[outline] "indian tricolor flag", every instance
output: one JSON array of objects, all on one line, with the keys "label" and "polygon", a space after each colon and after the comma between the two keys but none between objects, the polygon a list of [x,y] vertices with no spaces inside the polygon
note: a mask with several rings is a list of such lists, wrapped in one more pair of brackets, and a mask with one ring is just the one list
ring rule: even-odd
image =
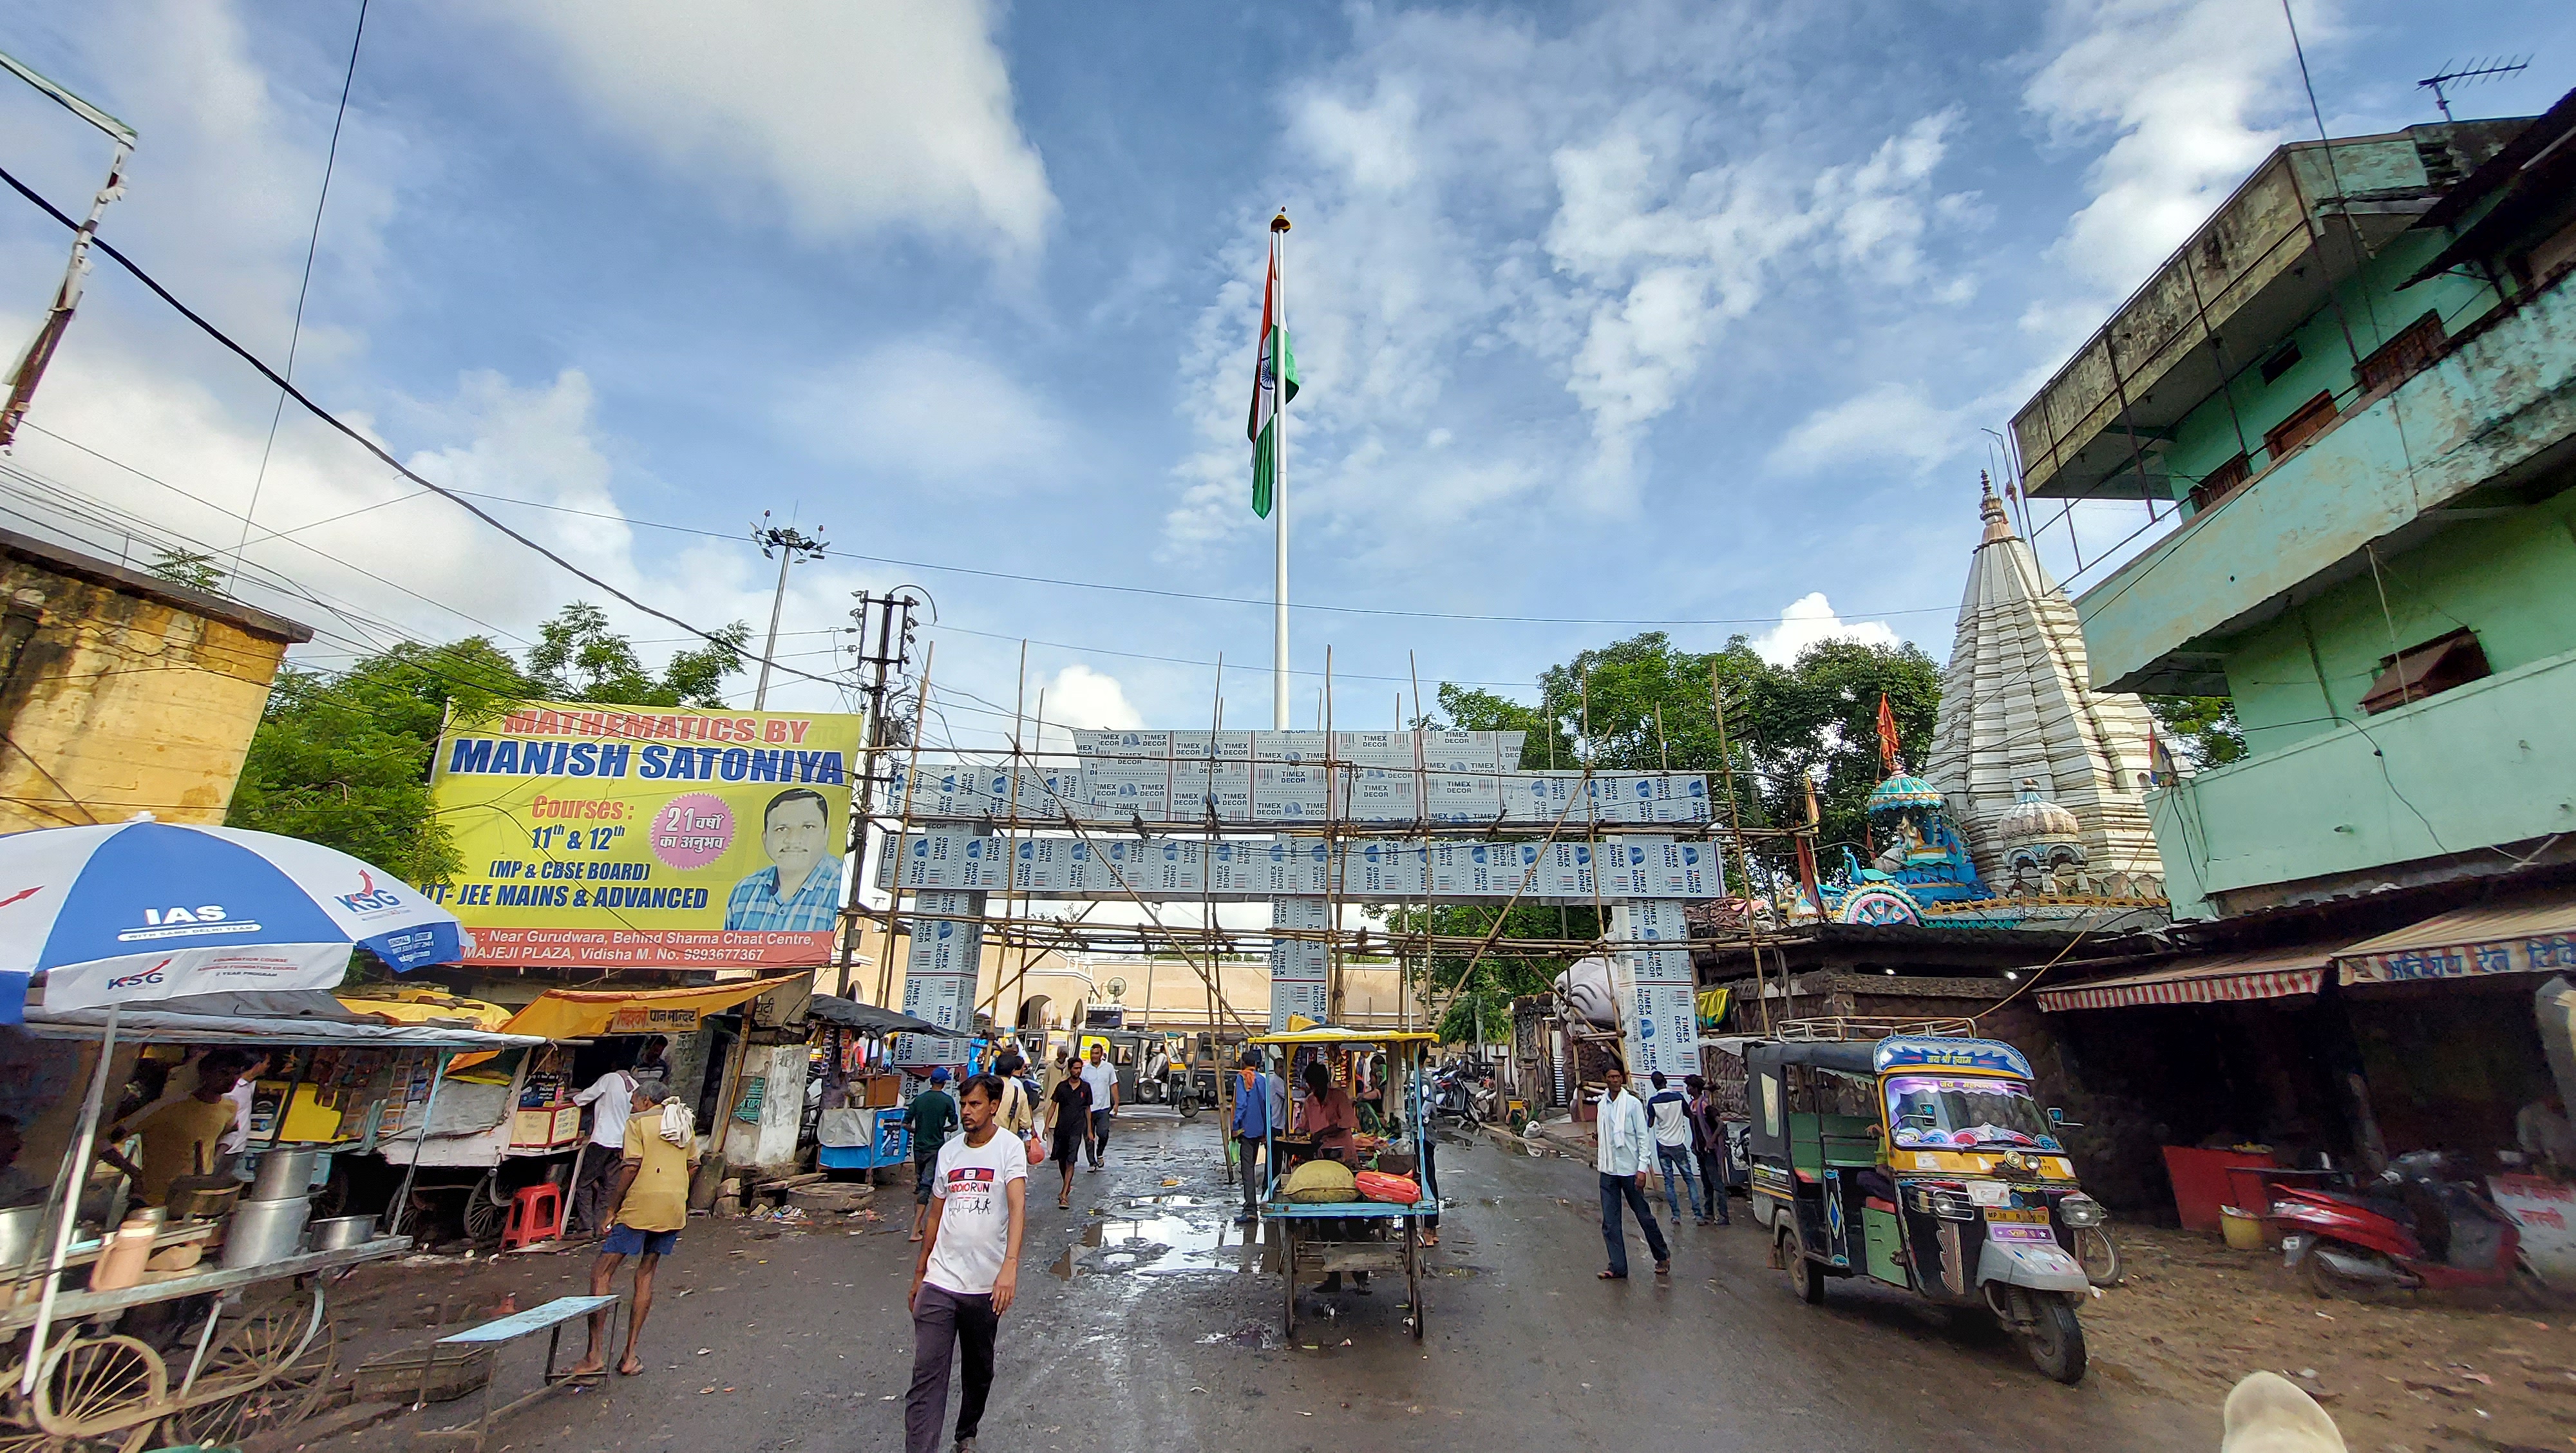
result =
[{"label": "indian tricolor flag", "polygon": [[[1254,479],[1252,505],[1256,516],[1267,519],[1270,515],[1280,468],[1279,411],[1298,394],[1299,384],[1281,302],[1278,249],[1274,230],[1265,290],[1254,388],[1247,425],[1247,437],[1253,444]],[[1274,226],[1285,227],[1284,219]]]}]

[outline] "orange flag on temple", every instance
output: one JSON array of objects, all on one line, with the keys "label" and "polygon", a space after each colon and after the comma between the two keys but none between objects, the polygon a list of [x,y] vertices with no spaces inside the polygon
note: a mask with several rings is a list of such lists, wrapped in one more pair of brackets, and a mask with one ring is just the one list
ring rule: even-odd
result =
[{"label": "orange flag on temple", "polygon": [[1882,692],[1878,708],[1877,733],[1886,772],[1892,776],[1899,771],[1898,760],[1899,742],[1898,731],[1887,696]]}]

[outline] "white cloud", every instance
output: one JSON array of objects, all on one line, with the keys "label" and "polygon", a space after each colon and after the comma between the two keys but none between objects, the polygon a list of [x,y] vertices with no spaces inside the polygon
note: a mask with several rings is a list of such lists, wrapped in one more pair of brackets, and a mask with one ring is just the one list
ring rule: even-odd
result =
[{"label": "white cloud", "polygon": [[[1948,202],[1933,184],[1959,118],[1947,108],[1886,129],[1854,133],[1839,114],[1807,126],[1780,120],[1812,103],[1762,58],[1789,43],[1802,20],[1755,6],[1624,6],[1558,33],[1494,13],[1356,10],[1353,53],[1285,92],[1291,147],[1245,199],[1243,237],[1181,360],[1185,395],[1202,447],[1177,470],[1181,498],[1166,520],[1166,548],[1183,554],[1260,528],[1243,505],[1249,463],[1241,421],[1263,261],[1259,223],[1283,199],[1291,212],[1289,312],[1307,390],[1292,418],[1292,496],[1301,520],[1388,564],[1435,536],[1454,554],[1514,538],[1504,506],[1537,502],[1618,517],[1641,501],[1637,452],[1653,424],[1700,395],[1732,396],[1742,385],[1703,371],[1730,328],[1786,286],[1828,275],[1950,299],[1967,296],[1959,281],[1932,276],[1922,245],[1934,230],[1981,224],[1973,204]],[[1441,447],[1452,436],[1477,441],[1473,461]]]},{"label": "white cloud", "polygon": [[486,10],[544,40],[581,96],[605,123],[676,171],[694,177],[714,176],[750,194],[752,211],[783,205],[791,228],[806,239],[833,240],[895,224],[966,239],[1005,256],[1037,250],[1058,209],[1041,159],[1017,124],[1009,75],[995,35],[1002,6],[992,0],[770,0],[760,5],[711,8],[681,0],[553,0],[535,5],[494,1]]},{"label": "white cloud", "polygon": [[888,486],[926,483],[1000,493],[1062,480],[1076,460],[1068,445],[1070,429],[1060,412],[978,353],[932,340],[910,340],[886,345],[807,379],[792,389],[780,410],[782,421],[810,450],[827,459],[858,464],[883,474]]},{"label": "white cloud", "polygon": [[[2051,54],[2023,90],[2025,105],[2063,139],[2073,142],[2107,133],[2113,138],[2086,175],[2092,200],[2070,220],[2055,255],[2082,278],[2108,291],[2124,292],[2145,279],[2284,136],[2271,122],[2289,102],[2296,64],[2279,7],[2268,0],[2059,0],[2049,26]],[[2311,45],[2333,34],[2332,0],[2313,0],[2302,8],[2303,34]]]},{"label": "white cloud", "polygon": [[1911,465],[1918,473],[1956,454],[1969,431],[1960,414],[1933,406],[1916,384],[1888,383],[1814,412],[1791,429],[1770,453],[1771,465],[1802,474],[1860,462],[1890,461]]},{"label": "white cloud", "polygon": [[1847,640],[1874,646],[1894,647],[1902,644],[1902,637],[1882,621],[1844,622],[1833,610],[1824,592],[1813,592],[1784,607],[1778,625],[1751,639],[1752,648],[1767,661],[1783,665],[1791,664],[1807,649],[1826,640]]}]

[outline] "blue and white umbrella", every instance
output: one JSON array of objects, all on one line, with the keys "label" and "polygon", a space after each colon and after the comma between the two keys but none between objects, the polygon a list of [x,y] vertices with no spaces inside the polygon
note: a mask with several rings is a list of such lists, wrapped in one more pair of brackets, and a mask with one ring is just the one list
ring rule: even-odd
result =
[{"label": "blue and white umbrella", "polygon": [[47,1010],[63,1011],[218,992],[328,989],[341,981],[354,944],[401,971],[460,960],[467,946],[457,919],[387,873],[347,854],[304,840],[256,831],[161,823],[140,817],[124,823],[33,830],[0,837],[0,1024],[21,1023],[32,976],[43,971]]}]

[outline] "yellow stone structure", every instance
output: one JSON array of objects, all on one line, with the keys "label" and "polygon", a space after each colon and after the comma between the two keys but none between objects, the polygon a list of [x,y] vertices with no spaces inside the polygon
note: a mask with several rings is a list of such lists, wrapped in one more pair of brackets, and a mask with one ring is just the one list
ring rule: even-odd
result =
[{"label": "yellow stone structure", "polygon": [[27,536],[0,530],[0,832],[126,820],[141,811],[174,822],[221,824],[286,648],[311,639],[311,629],[286,619]]}]

